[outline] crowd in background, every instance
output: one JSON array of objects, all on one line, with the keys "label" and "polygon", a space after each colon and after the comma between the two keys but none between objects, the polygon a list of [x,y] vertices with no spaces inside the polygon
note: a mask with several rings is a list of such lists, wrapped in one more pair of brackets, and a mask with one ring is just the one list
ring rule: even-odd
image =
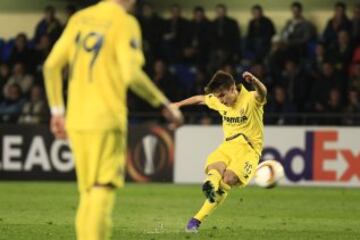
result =
[{"label": "crowd in background", "polygon": [[[25,33],[20,33],[13,39],[6,40],[0,38],[0,123],[13,123],[32,124],[47,123],[49,120],[49,110],[44,90],[44,85],[42,73],[42,66],[48,55],[53,45],[61,34],[66,24],[61,22],[56,16],[55,7],[49,6],[44,9],[44,15],[35,28],[34,34],[31,39]],[[75,7],[69,5],[66,9],[67,20],[76,11]]]},{"label": "crowd in background", "polygon": [[[277,32],[271,19],[267,17],[260,5],[256,5],[251,8],[252,18],[248,24],[247,32],[242,32],[238,21],[227,14],[227,5],[221,4],[215,6],[215,19],[209,19],[204,8],[200,6],[194,7],[192,18],[188,19],[182,16],[181,5],[171,5],[169,18],[164,18],[159,15],[151,4],[142,2],[136,12],[143,34],[143,48],[146,60],[145,69],[155,83],[172,102],[194,95],[203,94],[204,87],[215,71],[221,69],[234,75],[237,80],[241,82],[241,73],[245,70],[250,70],[268,86],[268,102],[265,108],[265,124],[303,124],[356,125],[360,124],[360,4],[351,9],[352,16],[347,16],[345,2],[335,3],[333,16],[328,20],[325,29],[316,30],[315,25],[304,17],[302,4],[298,2],[291,3],[292,16],[281,30]],[[41,71],[43,62],[66,24],[62,24],[56,17],[54,7],[46,7],[43,19],[39,22],[31,40],[23,33],[18,34],[14,40],[0,42],[1,59],[0,76],[0,122],[43,123],[48,121],[48,113]],[[212,112],[203,107],[189,107],[183,109],[188,117],[188,122],[206,124],[217,123],[220,119],[216,118]],[[128,94],[129,108],[133,116],[132,121],[138,121],[137,116],[150,114],[156,111],[132,94]],[[71,6],[66,8],[67,19],[75,12],[75,8]]]}]

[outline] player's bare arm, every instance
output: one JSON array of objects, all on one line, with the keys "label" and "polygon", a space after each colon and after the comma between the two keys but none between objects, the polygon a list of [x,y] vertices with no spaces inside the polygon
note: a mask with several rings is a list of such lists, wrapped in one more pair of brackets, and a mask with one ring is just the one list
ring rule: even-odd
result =
[{"label": "player's bare arm", "polygon": [[247,82],[252,84],[254,86],[255,90],[254,94],[257,101],[262,102],[266,99],[267,93],[267,89],[263,83],[261,83],[261,81],[252,74],[249,72],[245,71],[242,76]]},{"label": "player's bare arm", "polygon": [[179,108],[184,106],[193,105],[204,105],[205,103],[205,96],[203,95],[197,95],[192,97],[191,97],[178,102],[173,103],[172,105],[179,107]]}]

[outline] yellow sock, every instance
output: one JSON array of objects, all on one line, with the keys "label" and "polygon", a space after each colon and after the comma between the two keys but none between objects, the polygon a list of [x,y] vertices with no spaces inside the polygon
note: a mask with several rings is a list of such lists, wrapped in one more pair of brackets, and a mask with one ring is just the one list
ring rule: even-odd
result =
[{"label": "yellow sock", "polygon": [[194,217],[195,218],[201,222],[203,222],[207,216],[208,216],[213,213],[214,210],[223,203],[226,198],[228,194],[228,191],[223,189],[220,189],[224,192],[221,194],[216,193],[215,203],[212,203],[207,200],[206,199],[203,205],[199,211]]},{"label": "yellow sock", "polygon": [[83,192],[81,193],[80,194],[79,201],[79,205],[77,210],[75,224],[76,228],[76,232],[77,240],[86,240],[87,226],[87,216],[89,201],[89,195],[87,192]]},{"label": "yellow sock", "polygon": [[115,200],[115,190],[103,187],[93,187],[90,191],[90,202],[88,210],[87,228],[87,236],[86,240],[103,240],[110,239],[112,223],[111,216]]},{"label": "yellow sock", "polygon": [[221,174],[215,169],[210,169],[212,170],[209,170],[207,174],[207,179],[206,177],[205,182],[209,180],[214,187],[216,192],[219,188],[220,182],[222,178]]}]

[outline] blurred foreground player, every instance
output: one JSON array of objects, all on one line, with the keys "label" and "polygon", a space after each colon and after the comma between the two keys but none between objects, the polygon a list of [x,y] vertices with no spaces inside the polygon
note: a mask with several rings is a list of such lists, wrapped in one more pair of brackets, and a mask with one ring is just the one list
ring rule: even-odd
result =
[{"label": "blurred foreground player", "polygon": [[[126,92],[129,87],[136,93],[148,101],[154,106],[163,106],[165,115],[173,124],[178,125],[182,123],[182,116],[178,108],[170,105],[167,99],[153,84],[142,70],[144,59],[141,48],[141,34],[137,21],[126,12],[132,8],[135,0],[107,0],[78,12],[70,20],[62,35],[55,45],[46,62],[44,68],[45,84],[52,115],[51,124],[51,130],[57,138],[68,138],[74,155],[80,199],[76,217],[76,234],[78,240],[101,240],[110,238],[111,228],[111,215],[115,199],[115,189],[124,185],[124,168],[126,148],[127,124]],[[69,82],[68,101],[65,125],[65,112],[62,94],[62,69],[69,64]]]},{"label": "blurred foreground player", "polygon": [[207,199],[200,210],[188,223],[186,227],[186,232],[197,232],[200,225],[208,215],[210,215],[226,198],[230,189],[236,186],[245,187],[254,175],[257,166],[259,161],[263,145],[263,106],[266,102],[267,88],[254,76],[248,72],[243,72],[243,78],[254,86],[255,91],[249,91],[242,85],[236,85],[232,76],[219,70],[213,77],[205,89],[206,95],[200,95],[192,97],[173,104],[179,107],[196,104],[205,104],[210,108],[219,112],[223,120],[224,142],[213,152],[209,156],[205,168],[207,176],[202,188]]}]

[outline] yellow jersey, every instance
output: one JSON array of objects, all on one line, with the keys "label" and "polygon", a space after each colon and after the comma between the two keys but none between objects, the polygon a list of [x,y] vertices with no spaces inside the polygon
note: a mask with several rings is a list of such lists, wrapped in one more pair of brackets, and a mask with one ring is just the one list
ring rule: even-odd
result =
[{"label": "yellow jersey", "polygon": [[118,4],[108,1],[104,1],[80,11],[72,17],[62,35],[53,48],[44,65],[45,84],[49,102],[51,109],[62,109],[64,105],[62,94],[62,70],[67,64],[69,68],[69,78],[68,101],[66,115],[66,129],[83,130],[99,130],[120,129],[126,131],[127,117],[126,94],[128,87],[134,88],[135,92],[155,106],[167,103],[167,99],[155,86],[143,71],[144,58],[141,48],[141,31],[135,18],[131,16]]},{"label": "yellow jersey", "polygon": [[263,121],[263,106],[267,101],[260,102],[256,99],[254,94],[241,85],[239,87],[239,94],[233,107],[229,107],[224,105],[212,94],[205,95],[205,103],[208,107],[217,111],[222,117],[222,123],[224,134],[224,139],[226,139],[241,133],[248,139],[258,153],[262,152],[263,140],[263,128],[264,130]]}]

